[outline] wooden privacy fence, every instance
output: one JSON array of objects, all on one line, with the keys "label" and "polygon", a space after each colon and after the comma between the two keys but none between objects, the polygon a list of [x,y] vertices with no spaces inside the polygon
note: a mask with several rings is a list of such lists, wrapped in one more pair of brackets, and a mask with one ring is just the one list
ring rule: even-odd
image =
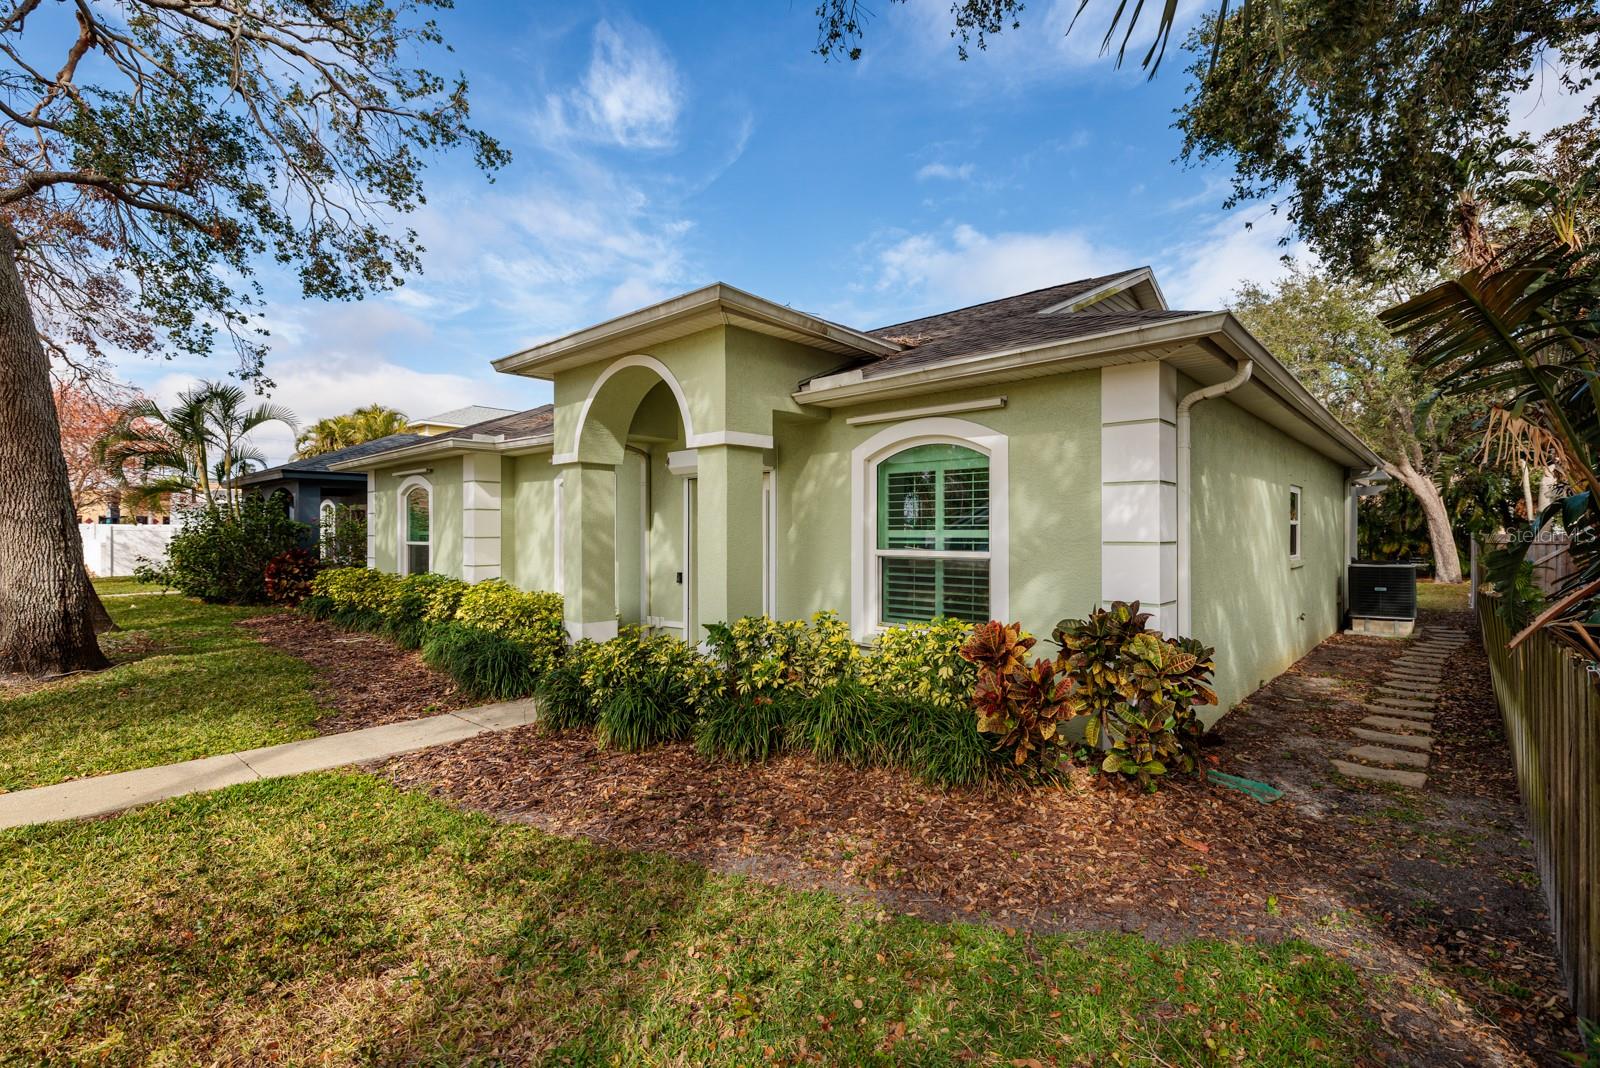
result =
[{"label": "wooden privacy fence", "polygon": [[1499,705],[1503,717],[1565,976],[1576,1013],[1591,1019],[1600,1018],[1600,814],[1600,693],[1588,668],[1561,645],[1537,633],[1513,651],[1506,649],[1511,633],[1496,612],[1498,597],[1485,594],[1478,596],[1478,614]]}]

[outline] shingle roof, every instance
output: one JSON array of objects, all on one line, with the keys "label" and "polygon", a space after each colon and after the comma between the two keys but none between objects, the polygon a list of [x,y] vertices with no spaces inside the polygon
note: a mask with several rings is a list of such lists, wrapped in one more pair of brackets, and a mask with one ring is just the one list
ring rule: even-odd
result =
[{"label": "shingle roof", "polygon": [[870,335],[906,345],[902,352],[853,363],[867,378],[901,369],[944,362],[952,359],[1065,340],[1187,316],[1195,312],[1168,310],[1095,310],[1095,304],[1079,311],[1060,311],[1042,315],[1044,310],[1070,301],[1133,272],[1127,271],[1070,282],[867,331]]},{"label": "shingle roof", "polygon": [[514,410],[481,405],[469,405],[412,421],[418,425],[439,425],[463,428],[470,425],[510,415],[516,414]]},{"label": "shingle roof", "polygon": [[411,433],[401,433],[387,436],[360,444],[300,459],[292,460],[284,464],[254,472],[239,479],[241,484],[262,481],[277,477],[287,477],[297,474],[340,474],[331,471],[330,464],[351,460],[428,440],[422,435]]},{"label": "shingle roof", "polygon": [[552,432],[554,421],[554,406],[549,404],[519,412],[512,412],[476,423],[427,440],[439,441],[460,438],[468,438],[478,435],[499,435],[509,438],[520,438],[537,436]]}]

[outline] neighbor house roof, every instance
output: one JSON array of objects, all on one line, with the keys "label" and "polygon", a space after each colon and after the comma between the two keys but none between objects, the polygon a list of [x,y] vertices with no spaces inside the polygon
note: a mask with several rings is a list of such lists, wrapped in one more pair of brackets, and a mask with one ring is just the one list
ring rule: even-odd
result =
[{"label": "neighbor house roof", "polygon": [[386,436],[364,443],[303,458],[292,460],[287,463],[247,474],[235,480],[240,484],[245,485],[280,479],[334,473],[332,464],[351,461],[429,439],[415,433],[400,433]]},{"label": "neighbor house roof", "polygon": [[411,439],[384,449],[340,459],[334,470],[345,472],[356,472],[372,466],[381,458],[381,463],[468,451],[500,451],[527,450],[548,445],[554,437],[554,406],[549,404],[523,411],[508,411],[501,415],[436,436],[396,435]]},{"label": "neighbor house roof", "polygon": [[440,426],[448,428],[463,428],[501,417],[516,414],[515,410],[481,405],[470,405],[411,421],[414,426]]}]

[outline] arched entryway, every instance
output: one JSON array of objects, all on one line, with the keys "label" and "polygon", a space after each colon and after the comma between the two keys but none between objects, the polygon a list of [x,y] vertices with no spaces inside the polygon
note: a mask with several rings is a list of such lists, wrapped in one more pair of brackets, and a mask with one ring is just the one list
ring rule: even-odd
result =
[{"label": "arched entryway", "polygon": [[578,637],[604,638],[613,634],[618,623],[647,625],[696,641],[703,637],[702,624],[763,611],[763,583],[767,557],[763,508],[764,452],[729,435],[697,429],[689,383],[651,356],[635,355],[616,360],[594,382],[578,410],[572,451],[556,458],[561,474],[563,583],[569,632]]}]

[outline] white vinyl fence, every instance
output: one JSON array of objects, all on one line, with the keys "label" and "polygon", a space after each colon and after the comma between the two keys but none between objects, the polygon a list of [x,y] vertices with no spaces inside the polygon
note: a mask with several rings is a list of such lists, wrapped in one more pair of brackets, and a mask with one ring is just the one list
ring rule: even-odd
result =
[{"label": "white vinyl fence", "polygon": [[152,525],[120,524],[79,524],[86,567],[94,575],[100,577],[129,576],[141,561],[159,562],[165,558],[169,543],[177,527],[171,524]]}]

